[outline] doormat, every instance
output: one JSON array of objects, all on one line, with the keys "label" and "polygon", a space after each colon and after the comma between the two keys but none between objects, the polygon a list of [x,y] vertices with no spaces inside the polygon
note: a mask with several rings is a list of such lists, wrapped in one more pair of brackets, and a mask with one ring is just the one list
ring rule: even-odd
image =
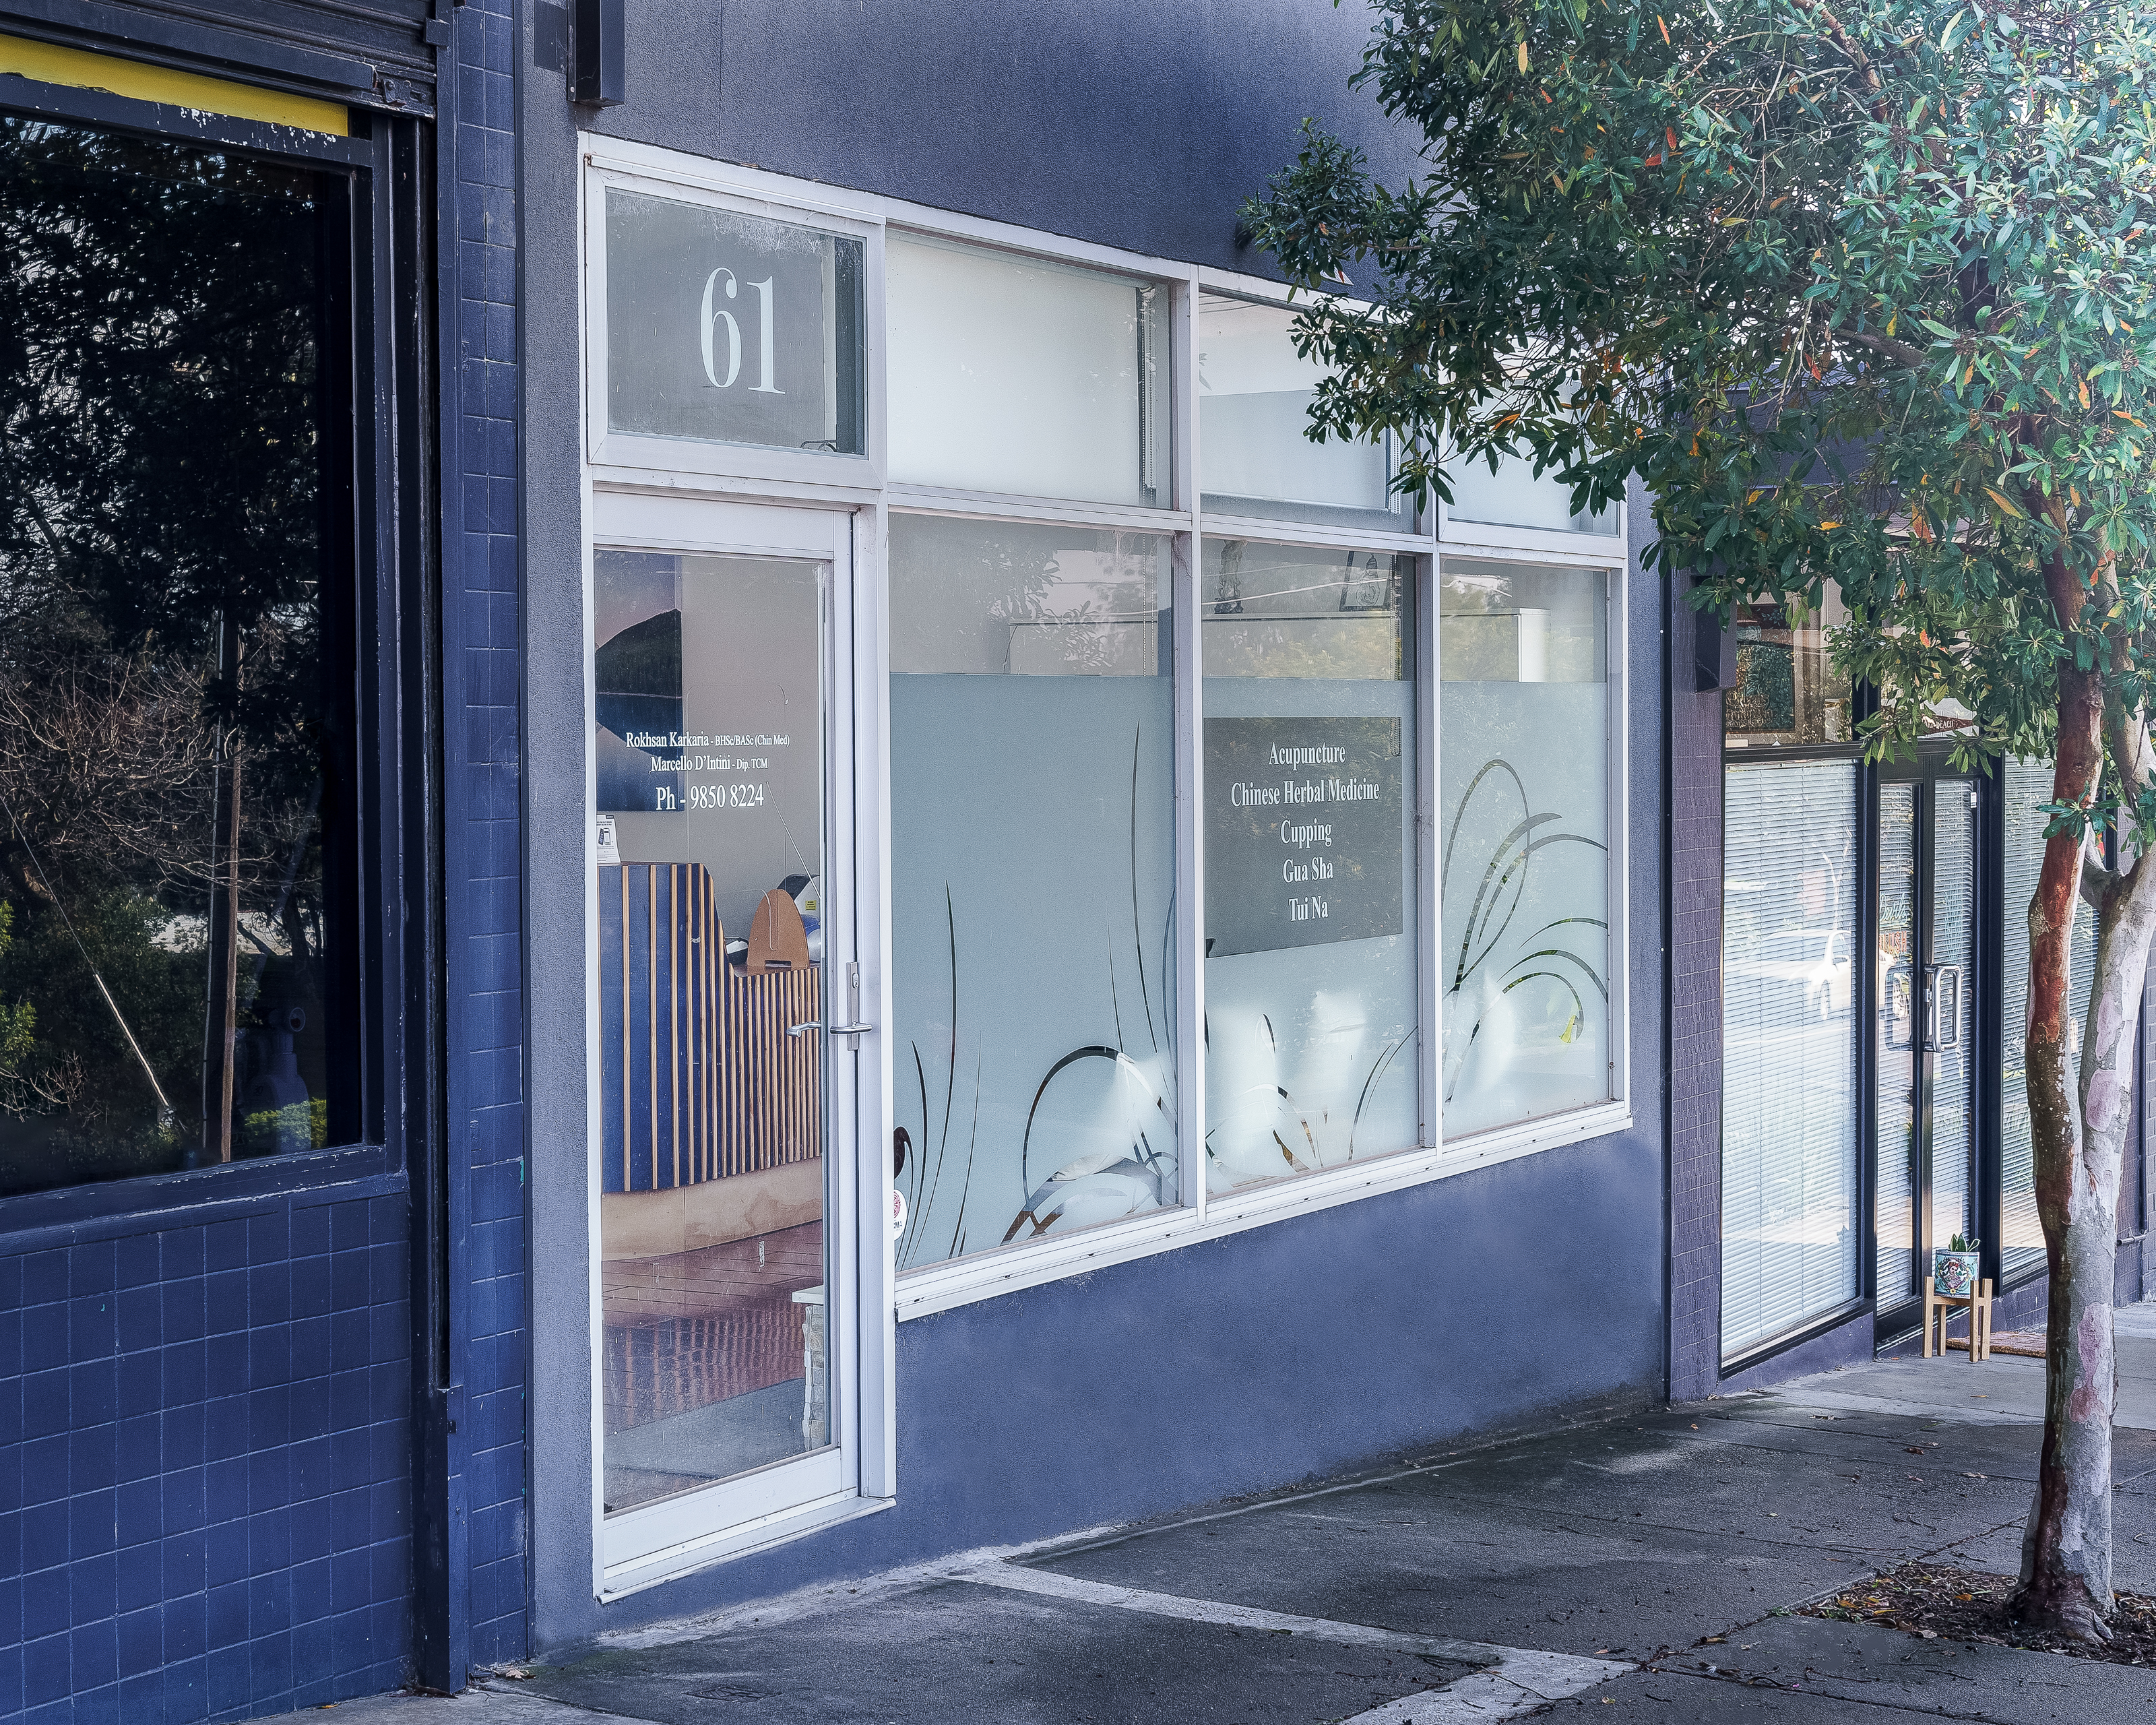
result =
[{"label": "doormat", "polygon": [[[1990,1343],[1991,1353],[2042,1359],[2046,1356],[2046,1337],[2044,1331],[1994,1332]],[[1949,1350],[1969,1352],[1969,1343],[1966,1337],[1950,1337],[1946,1343]]]}]

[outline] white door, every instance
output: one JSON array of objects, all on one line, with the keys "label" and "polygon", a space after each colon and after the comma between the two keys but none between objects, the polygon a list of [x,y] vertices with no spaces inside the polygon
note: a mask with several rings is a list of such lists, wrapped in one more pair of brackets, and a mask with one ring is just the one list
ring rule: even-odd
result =
[{"label": "white door", "polygon": [[860,1072],[880,1057],[865,1020],[880,989],[864,990],[859,862],[876,855],[858,807],[854,518],[846,513],[600,491],[593,501],[588,634],[591,718],[593,1185],[598,1590],[610,1596],[759,1545],[840,1512],[862,1496],[861,1312],[881,1294],[881,1231],[860,1227],[882,1184],[880,1158],[861,1157]]}]

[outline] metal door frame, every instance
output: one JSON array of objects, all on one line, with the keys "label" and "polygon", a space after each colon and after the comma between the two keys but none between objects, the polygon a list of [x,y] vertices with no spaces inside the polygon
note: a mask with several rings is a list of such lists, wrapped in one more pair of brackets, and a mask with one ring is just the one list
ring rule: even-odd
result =
[{"label": "metal door frame", "polygon": [[[1993,889],[1989,837],[1994,793],[1991,774],[1953,769],[1943,746],[1925,746],[1916,760],[1885,762],[1874,771],[1866,798],[1867,839],[1871,850],[1864,947],[1871,1032],[1861,1043],[1867,1197],[1866,1219],[1867,1275],[1872,1278],[1876,1332],[1888,1337],[1919,1323],[1921,1268],[1935,1246],[1931,1228],[1934,1163],[1934,1110],[1940,1050],[1923,1045],[1932,1014],[1938,910],[1936,823],[1941,784],[1964,785],[1974,794],[1969,957],[1960,982],[1972,1047],[1969,1108],[1970,1190],[1974,1224],[1981,1230],[1990,1229],[1997,1210],[1996,1168],[1984,1029],[1996,1014],[1989,973],[1995,960],[1986,911]],[[1915,789],[1911,968],[1924,986],[1912,990],[1912,1034],[1920,1043],[1913,1074],[1916,1124],[1910,1180],[1913,1250],[1910,1288],[1896,1295],[1878,1286],[1877,1200],[1883,1169],[1878,1095],[1877,999],[1881,787],[1907,783]]]},{"label": "metal door frame", "polygon": [[[612,1599],[832,1522],[890,1506],[891,1435],[890,1257],[880,1199],[887,1182],[880,1147],[882,1038],[879,1030],[855,1039],[851,1058],[836,1039],[827,1043],[824,1230],[832,1445],[609,1516],[604,1511],[603,1330],[601,1306],[596,995],[588,1002],[587,1058],[592,1068],[588,1209],[593,1579],[597,1597]],[[849,952],[860,968],[862,1009],[875,1026],[886,1022],[883,818],[877,693],[880,636],[870,538],[875,517],[832,505],[754,504],[593,487],[588,516],[585,579],[586,666],[593,626],[591,550],[605,545],[714,554],[812,559],[830,566],[825,615],[824,792],[829,833],[824,872],[828,966]],[[587,831],[587,966],[597,975],[596,838]],[[845,994],[826,985],[826,1011]],[[587,669],[587,725],[593,722]]]}]

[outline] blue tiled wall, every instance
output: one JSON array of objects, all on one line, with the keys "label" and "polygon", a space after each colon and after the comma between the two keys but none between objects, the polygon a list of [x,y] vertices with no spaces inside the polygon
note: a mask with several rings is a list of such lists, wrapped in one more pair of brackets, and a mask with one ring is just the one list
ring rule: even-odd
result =
[{"label": "blue tiled wall", "polygon": [[526,1650],[526,1303],[520,744],[516,203],[515,187],[515,0],[473,0],[458,10],[454,228],[457,270],[462,506],[452,595],[450,685],[462,698],[461,748],[450,749],[449,815],[454,834],[449,883],[454,1044],[450,1114],[466,1187],[459,1260],[469,1281],[468,1336],[463,1367],[471,1435],[464,1487],[470,1517],[470,1659],[477,1666],[521,1657]]},{"label": "blue tiled wall", "polygon": [[408,1203],[388,1181],[265,1200],[240,1216],[0,1258],[0,1720],[175,1725],[244,1718],[396,1685],[408,1646],[410,1505]]}]

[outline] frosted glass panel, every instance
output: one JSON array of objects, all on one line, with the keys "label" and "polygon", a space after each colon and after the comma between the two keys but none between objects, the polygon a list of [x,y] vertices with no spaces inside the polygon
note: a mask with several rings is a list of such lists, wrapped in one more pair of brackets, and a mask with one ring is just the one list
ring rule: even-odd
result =
[{"label": "frosted glass panel", "polygon": [[1388,555],[1298,550],[1238,540],[1206,543],[1201,594],[1206,677],[1204,695],[1208,1192],[1219,1192],[1414,1147],[1421,1140],[1414,1073],[1414,692],[1405,559]]},{"label": "frosted glass panel", "polygon": [[1169,545],[1163,536],[896,516],[890,526],[896,1118],[906,1139],[898,1183],[909,1207],[896,1256],[901,1269],[1088,1226],[1177,1203],[1170,680],[1156,645],[1168,638]]},{"label": "frosted glass panel", "polygon": [[1722,1351],[1727,1358],[1853,1298],[1858,1291],[1856,1069],[1852,999],[1856,946],[1856,767],[1851,762],[1730,768],[1725,777],[1724,848]]},{"label": "frosted glass panel", "polygon": [[1167,290],[1138,280],[892,234],[886,248],[886,299],[891,478],[901,483],[1149,506],[1167,506]]},{"label": "frosted glass panel", "polygon": [[1462,524],[1476,523],[1602,536],[1614,536],[1620,530],[1620,512],[1614,507],[1598,511],[1574,513],[1570,505],[1571,488],[1548,470],[1537,478],[1531,458],[1502,455],[1493,475],[1486,461],[1447,464],[1454,496],[1449,520]]},{"label": "frosted glass panel", "polygon": [[[2009,1278],[2043,1263],[2045,1249],[2034,1190],[2033,1144],[2026,1096],[2025,1042],[2030,1012],[2028,911],[2041,868],[2046,817],[2041,806],[2052,799],[2052,767],[2046,762],[2014,759],[2001,768],[2005,823],[2002,914],[2000,1134],[2001,1141],[2000,1263],[2002,1276]],[[2070,940],[2069,1003],[2066,1030],[2070,1069],[2078,1079],[2080,1055],[2093,977],[2096,937],[2093,914],[2076,896]]]},{"label": "frosted glass panel", "polygon": [[1610,1095],[1608,834],[1609,738],[1605,572],[1446,558],[1440,577],[1441,929],[1439,981],[1442,1001],[1444,1132],[1450,1138],[1604,1100]]},{"label": "frosted glass panel", "polygon": [[1206,507],[1229,513],[1356,521],[1380,526],[1404,526],[1404,512],[1388,491],[1388,450],[1384,443],[1312,442],[1306,436],[1309,405],[1327,371],[1316,361],[1296,354],[1291,329],[1296,313],[1286,308],[1207,295],[1200,299],[1199,315],[1199,481]]}]

